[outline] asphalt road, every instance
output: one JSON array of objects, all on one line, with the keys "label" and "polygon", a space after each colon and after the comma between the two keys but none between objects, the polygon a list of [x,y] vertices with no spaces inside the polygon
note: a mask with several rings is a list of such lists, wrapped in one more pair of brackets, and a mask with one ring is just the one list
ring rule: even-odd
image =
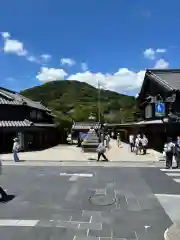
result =
[{"label": "asphalt road", "polygon": [[[15,199],[8,203],[0,203],[0,238],[4,240],[60,240],[104,240],[117,239],[126,240],[163,240],[164,231],[172,224],[171,215],[170,211],[165,212],[167,206],[159,203],[167,196],[177,196],[180,192],[180,183],[175,182],[171,176],[168,176],[158,168],[142,167],[121,167],[117,168],[91,167],[45,167],[41,166],[37,167],[27,166],[6,166],[0,179],[1,186],[7,189],[8,193],[16,195]],[[178,206],[172,206],[173,209]]]}]

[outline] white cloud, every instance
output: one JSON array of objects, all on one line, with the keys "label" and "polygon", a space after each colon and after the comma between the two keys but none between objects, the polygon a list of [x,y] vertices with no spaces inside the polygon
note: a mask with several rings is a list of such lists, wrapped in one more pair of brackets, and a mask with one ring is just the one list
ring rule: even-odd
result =
[{"label": "white cloud", "polygon": [[157,51],[155,52],[160,53],[164,53],[168,50],[161,48],[159,48],[155,50]]},{"label": "white cloud", "polygon": [[73,59],[67,58],[63,58],[60,60],[62,65],[67,65],[71,66],[75,65],[75,61]]},{"label": "white cloud", "polygon": [[5,38],[9,38],[10,37],[10,33],[8,32],[1,32],[2,37]]},{"label": "white cloud", "polygon": [[83,62],[82,64],[81,62],[81,68],[83,72],[87,71],[88,70],[88,66],[87,63]]},{"label": "white cloud", "polygon": [[28,52],[27,51],[24,47],[23,43],[17,40],[9,39],[10,38],[5,38],[4,41],[4,47],[3,49],[5,53],[9,53],[16,54],[19,56],[23,56],[27,55]]},{"label": "white cloud", "polygon": [[149,59],[154,60],[155,59],[155,55],[156,51],[154,49],[150,48],[148,49],[146,49],[143,53],[144,57]]},{"label": "white cloud", "polygon": [[41,63],[40,62],[35,56],[30,56],[32,55],[28,56],[27,55],[27,60],[31,62]]},{"label": "white cloud", "polygon": [[169,62],[168,62],[163,59],[159,59],[159,61],[158,59],[154,67],[154,68],[161,69],[165,69],[169,67]]},{"label": "white cloud", "polygon": [[147,58],[151,60],[154,60],[156,57],[158,53],[163,53],[167,52],[167,50],[163,48],[159,48],[155,49],[151,48],[147,48],[149,49],[144,50],[143,54],[145,58]]},{"label": "white cloud", "polygon": [[93,73],[89,71],[78,73],[75,74],[68,77],[68,80],[77,80],[82,82],[86,82],[91,85],[95,87],[97,87],[99,81],[99,85],[103,87],[101,88],[107,89],[118,92],[131,91],[135,91],[139,90],[144,78],[145,71],[134,72],[126,68],[120,68],[118,71],[113,74],[108,74],[110,73],[104,74],[100,72],[98,73]]},{"label": "white cloud", "polygon": [[51,58],[52,56],[48,54],[43,54],[40,56],[43,61],[48,62]]},{"label": "white cloud", "polygon": [[59,69],[53,68],[42,67],[36,77],[39,81],[45,82],[57,80],[64,80],[64,77],[68,76],[67,75],[67,74],[63,69]]}]

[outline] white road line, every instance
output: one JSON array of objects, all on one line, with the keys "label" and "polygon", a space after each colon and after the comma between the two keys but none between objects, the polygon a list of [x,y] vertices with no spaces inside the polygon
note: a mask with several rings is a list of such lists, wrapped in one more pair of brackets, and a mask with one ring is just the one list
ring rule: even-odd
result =
[{"label": "white road line", "polygon": [[174,181],[178,183],[180,183],[180,179],[178,178],[173,178]]},{"label": "white road line", "polygon": [[166,173],[166,175],[176,177],[180,177],[180,173]]},{"label": "white road line", "polygon": [[90,177],[88,178],[93,177],[93,174],[87,173],[76,173],[72,174],[66,173],[60,173],[60,176],[68,176],[73,177],[71,176],[85,177]]},{"label": "white road line", "polygon": [[180,169],[160,169],[160,171],[167,172],[180,172]]},{"label": "white road line", "polygon": [[10,226],[17,227],[15,226],[20,226],[24,227],[22,226],[32,227],[36,225],[38,225],[36,224],[40,221],[38,220],[23,220],[7,219],[0,219],[0,227],[5,226]]}]

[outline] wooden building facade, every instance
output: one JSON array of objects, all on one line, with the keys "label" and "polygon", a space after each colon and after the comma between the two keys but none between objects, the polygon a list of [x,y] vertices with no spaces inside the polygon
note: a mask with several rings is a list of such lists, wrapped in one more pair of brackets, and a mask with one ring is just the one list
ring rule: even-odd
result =
[{"label": "wooden building facade", "polygon": [[141,121],[137,122],[121,124],[107,124],[108,131],[112,131],[115,133],[120,132],[123,140],[128,141],[129,134],[144,133],[148,137],[149,141],[149,147],[161,151],[163,150],[163,146],[168,136],[173,138],[174,141],[178,135],[180,137],[180,69],[150,69],[145,72],[144,80],[137,98],[137,105],[140,111],[140,115]]},{"label": "wooden building facade", "polygon": [[137,103],[140,110],[141,118],[146,122],[155,121],[151,124],[145,124],[142,130],[146,133],[149,138],[150,145],[157,149],[162,150],[165,142],[168,136],[173,138],[174,141],[179,134],[180,136],[180,69],[151,69],[146,71],[143,83],[139,94],[137,98]]},{"label": "wooden building facade", "polygon": [[11,152],[14,137],[18,137],[20,143],[21,151],[47,148],[51,146],[56,145],[58,141],[58,136],[56,126],[53,122],[53,117],[50,110],[45,107],[39,102],[35,102],[25,97],[14,91],[9,90],[4,88],[0,88],[0,140],[0,152]]}]

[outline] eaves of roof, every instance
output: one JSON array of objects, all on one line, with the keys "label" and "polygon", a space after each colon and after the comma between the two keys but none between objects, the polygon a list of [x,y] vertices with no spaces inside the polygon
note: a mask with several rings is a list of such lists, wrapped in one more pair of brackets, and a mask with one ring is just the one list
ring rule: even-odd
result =
[{"label": "eaves of roof", "polygon": [[155,74],[150,71],[148,71],[147,75],[149,75],[149,77],[150,77],[156,81],[162,86],[168,90],[172,91],[175,90],[172,86],[171,86],[165,81],[159,77]]}]

